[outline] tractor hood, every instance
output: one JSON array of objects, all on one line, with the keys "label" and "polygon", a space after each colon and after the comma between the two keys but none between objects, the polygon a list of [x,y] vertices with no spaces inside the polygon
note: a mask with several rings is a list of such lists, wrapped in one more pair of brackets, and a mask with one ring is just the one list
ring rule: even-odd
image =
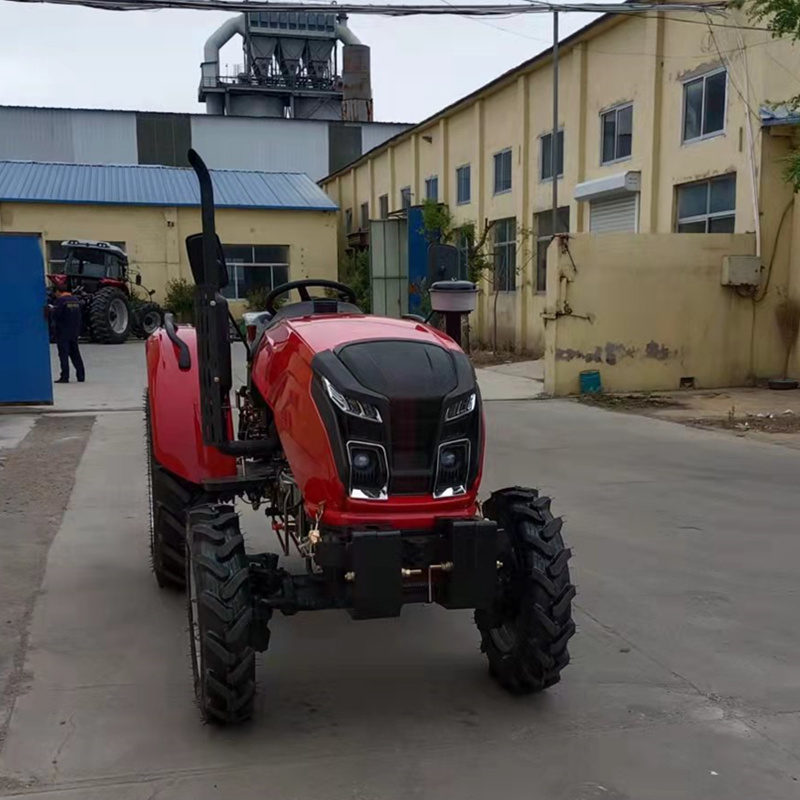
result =
[{"label": "tractor hood", "polygon": [[314,353],[337,349],[344,345],[360,341],[393,340],[411,340],[461,352],[459,346],[443,333],[419,322],[366,315],[331,315],[291,319],[287,323]]}]

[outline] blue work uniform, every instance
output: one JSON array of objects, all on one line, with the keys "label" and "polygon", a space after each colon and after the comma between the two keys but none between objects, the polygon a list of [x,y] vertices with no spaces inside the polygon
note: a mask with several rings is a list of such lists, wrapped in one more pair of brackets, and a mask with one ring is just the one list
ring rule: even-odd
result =
[{"label": "blue work uniform", "polygon": [[78,339],[81,331],[82,315],[81,302],[71,294],[61,295],[56,299],[51,313],[55,324],[55,337],[60,363],[60,381],[69,381],[69,361],[71,360],[75,369],[77,380],[82,383],[85,379],[85,369],[79,349]]}]

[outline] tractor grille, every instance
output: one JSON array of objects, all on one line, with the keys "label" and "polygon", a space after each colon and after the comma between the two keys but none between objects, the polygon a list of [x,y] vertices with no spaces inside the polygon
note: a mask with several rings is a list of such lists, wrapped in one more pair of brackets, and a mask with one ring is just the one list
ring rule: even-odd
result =
[{"label": "tractor grille", "polygon": [[434,460],[437,444],[440,417],[441,401],[437,400],[403,400],[391,402],[390,442],[391,446],[391,471],[390,493],[397,494],[421,494],[430,493],[432,484]]}]

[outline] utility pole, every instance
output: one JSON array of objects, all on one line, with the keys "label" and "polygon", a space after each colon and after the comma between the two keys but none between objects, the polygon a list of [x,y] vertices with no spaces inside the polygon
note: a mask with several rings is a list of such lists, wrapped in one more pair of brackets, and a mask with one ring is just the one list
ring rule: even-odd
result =
[{"label": "utility pole", "polygon": [[558,71],[559,65],[559,20],[558,11],[554,10],[553,15],[553,98],[553,108],[551,156],[552,192],[552,233],[554,237],[558,232],[558,186],[557,163],[558,127],[559,104],[558,99],[559,77]]}]

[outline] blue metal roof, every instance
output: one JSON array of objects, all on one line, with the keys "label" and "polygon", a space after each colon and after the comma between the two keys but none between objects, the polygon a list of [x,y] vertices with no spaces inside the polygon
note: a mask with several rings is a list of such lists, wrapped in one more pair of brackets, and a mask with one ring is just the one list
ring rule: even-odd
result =
[{"label": "blue metal roof", "polygon": [[[0,161],[0,201],[151,206],[199,206],[199,191],[197,178],[192,170],[172,167],[132,165],[96,165],[10,161]],[[338,206],[305,174],[226,170],[211,170],[216,206],[220,208],[336,211]]]},{"label": "blue metal roof", "polygon": [[770,127],[780,125],[796,125],[800,124],[800,113],[795,109],[785,105],[780,105],[776,106],[760,106],[761,125],[765,127]]}]

